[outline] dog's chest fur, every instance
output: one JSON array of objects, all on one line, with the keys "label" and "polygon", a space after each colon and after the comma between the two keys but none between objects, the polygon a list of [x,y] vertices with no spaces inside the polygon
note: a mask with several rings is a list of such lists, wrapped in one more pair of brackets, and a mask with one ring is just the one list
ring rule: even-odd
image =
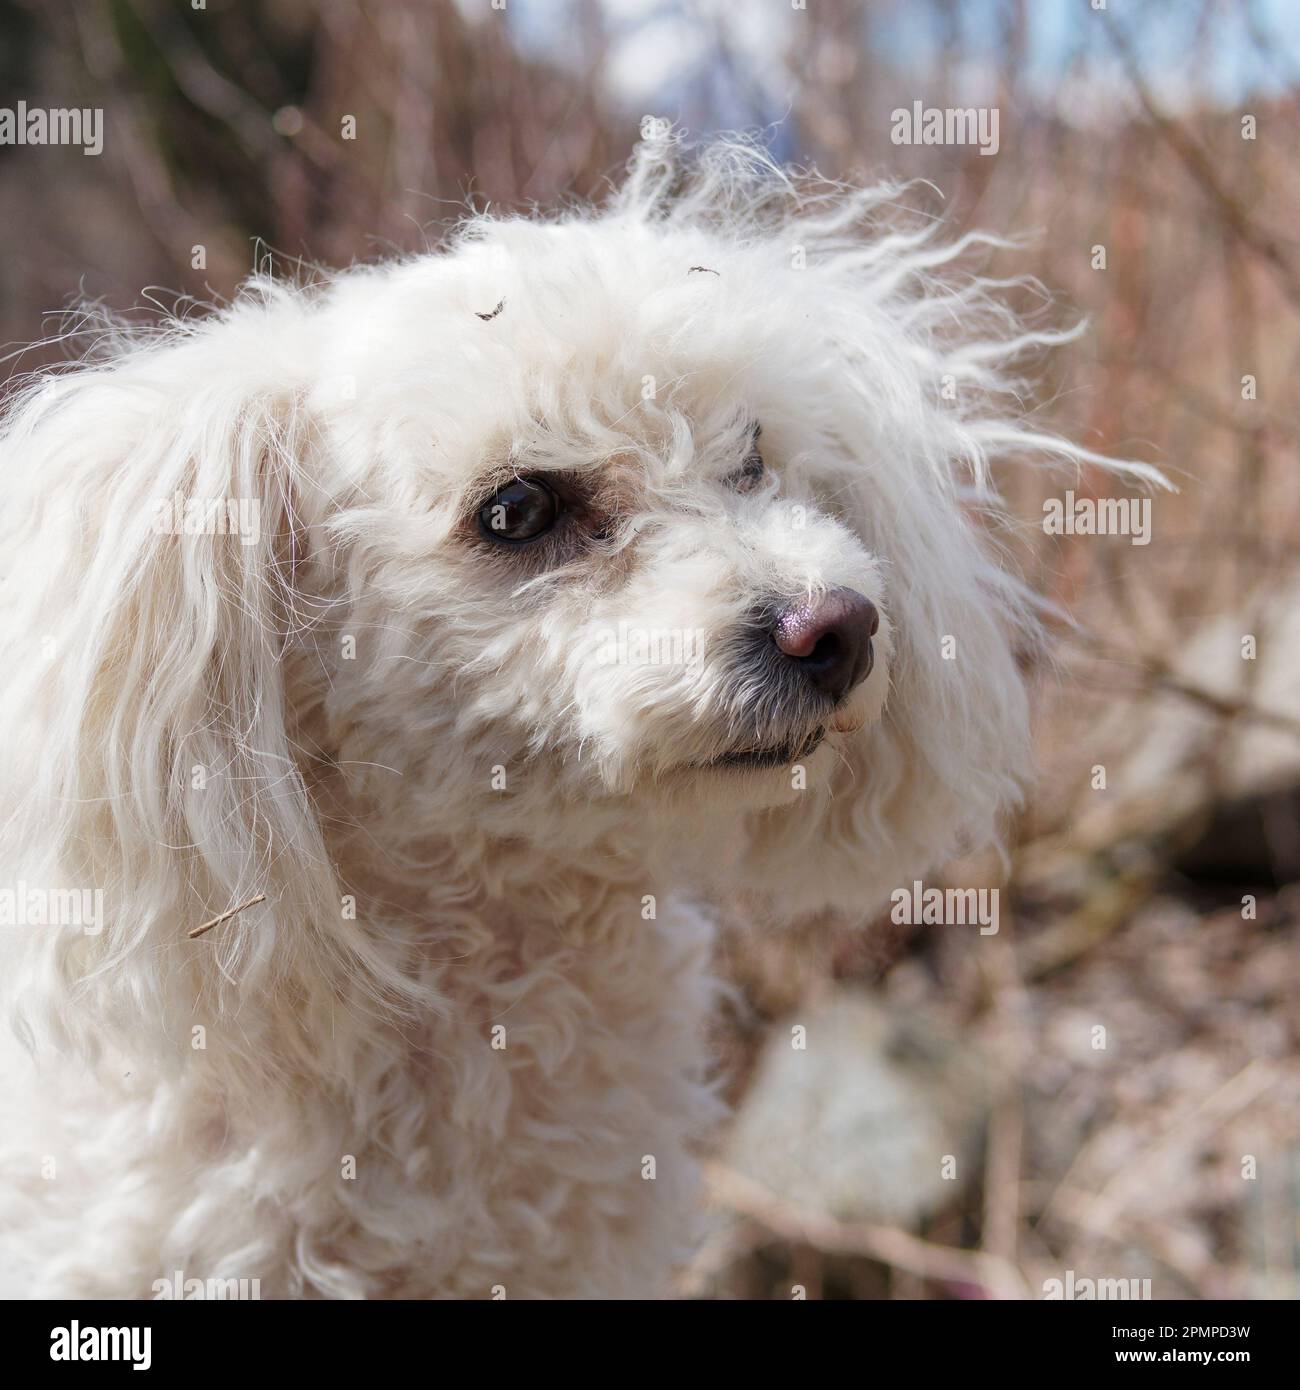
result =
[{"label": "dog's chest fur", "polygon": [[346,1084],[313,1080],[235,1107],[207,1085],[200,1055],[177,1078],[149,1078],[123,1057],[106,1061],[97,1076],[73,1067],[30,1073],[5,1106],[26,1117],[21,1143],[4,1143],[12,1207],[0,1225],[19,1240],[10,1265],[24,1294],[151,1297],[156,1281],[183,1278],[259,1280],[261,1297],[481,1297],[650,1296],[668,1293],[672,1266],[688,1253],[697,1193],[692,1146],[716,1121],[721,1107],[707,1085],[703,1033],[712,994],[709,920],[696,908],[660,899],[649,921],[639,895],[598,895],[601,912],[555,924],[502,904],[494,921],[463,921],[459,939],[433,967],[446,1009],[366,1034]]}]

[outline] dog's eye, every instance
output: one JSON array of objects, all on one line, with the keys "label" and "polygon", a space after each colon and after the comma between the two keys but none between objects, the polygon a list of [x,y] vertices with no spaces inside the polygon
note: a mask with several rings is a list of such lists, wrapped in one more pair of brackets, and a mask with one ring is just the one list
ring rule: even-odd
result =
[{"label": "dog's eye", "polygon": [[501,488],[478,512],[480,529],[488,538],[509,543],[520,543],[533,540],[543,535],[555,525],[560,513],[559,499],[551,488],[538,479],[518,478]]},{"label": "dog's eye", "polygon": [[728,476],[727,483],[735,491],[745,493],[753,491],[762,481],[765,475],[765,463],[755,443],[742,463],[740,468]]}]

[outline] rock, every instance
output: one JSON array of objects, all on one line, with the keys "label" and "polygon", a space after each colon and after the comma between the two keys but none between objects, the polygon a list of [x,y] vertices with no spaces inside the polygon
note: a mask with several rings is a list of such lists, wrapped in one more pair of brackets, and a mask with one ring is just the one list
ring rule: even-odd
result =
[{"label": "rock", "polygon": [[1079,850],[1111,846],[1125,838],[1166,846],[1159,856],[1190,878],[1228,882],[1282,883],[1300,877],[1300,583],[1283,584],[1251,612],[1214,618],[1180,646],[1162,683],[1137,701],[1120,701],[1088,736],[1098,761],[1107,767],[1107,789],[1084,791],[1071,818],[1071,842]]},{"label": "rock", "polygon": [[[727,1140],[722,1160],[791,1204],[838,1218],[913,1226],[955,1196],[978,1157],[979,1136],[989,1103],[990,1071],[971,1049],[944,1035],[919,1016],[893,1011],[858,990],[840,989],[825,1004],[793,1014],[773,1030]],[[944,1177],[946,1155],[955,1159],[955,1177]],[[796,1047],[799,1027],[805,1030],[806,1047]]]}]

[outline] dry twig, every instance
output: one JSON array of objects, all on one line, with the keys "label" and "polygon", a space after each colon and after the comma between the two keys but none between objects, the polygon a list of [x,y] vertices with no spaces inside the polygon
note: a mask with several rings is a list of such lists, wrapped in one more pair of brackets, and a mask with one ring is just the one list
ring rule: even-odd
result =
[{"label": "dry twig", "polygon": [[190,939],[196,939],[218,925],[232,918],[248,908],[266,900],[266,894],[259,894],[215,917],[201,925],[190,930],[188,934]]}]

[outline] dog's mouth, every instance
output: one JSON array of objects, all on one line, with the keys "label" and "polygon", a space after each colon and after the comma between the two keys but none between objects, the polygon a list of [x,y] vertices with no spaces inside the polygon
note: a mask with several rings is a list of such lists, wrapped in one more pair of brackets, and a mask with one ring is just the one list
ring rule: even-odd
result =
[{"label": "dog's mouth", "polygon": [[702,765],[712,768],[757,769],[783,767],[810,755],[819,747],[826,735],[825,726],[819,726],[810,733],[799,739],[788,739],[779,743],[759,747],[731,750]]}]

